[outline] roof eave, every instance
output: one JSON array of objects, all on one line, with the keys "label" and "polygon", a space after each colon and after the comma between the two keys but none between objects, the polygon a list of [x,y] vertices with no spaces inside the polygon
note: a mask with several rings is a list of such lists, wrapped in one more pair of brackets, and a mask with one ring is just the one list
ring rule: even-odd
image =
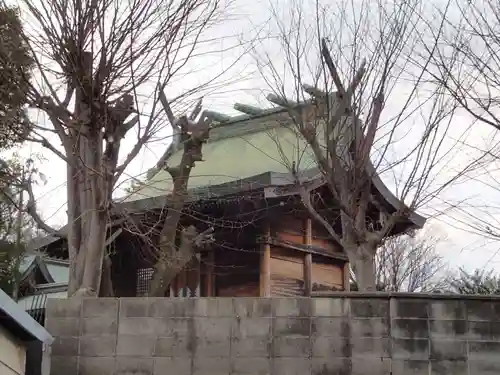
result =
[{"label": "roof eave", "polygon": [[12,300],[6,293],[0,290],[0,309],[12,319],[16,324],[24,329],[28,333],[39,341],[46,344],[50,345],[55,339],[39,324],[27,313],[19,307],[17,303]]}]

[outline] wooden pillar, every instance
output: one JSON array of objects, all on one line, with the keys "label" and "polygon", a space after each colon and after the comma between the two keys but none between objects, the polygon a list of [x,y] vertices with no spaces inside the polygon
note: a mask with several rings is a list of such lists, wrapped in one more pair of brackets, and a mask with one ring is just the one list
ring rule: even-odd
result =
[{"label": "wooden pillar", "polygon": [[271,293],[271,274],[270,265],[271,251],[269,241],[270,243],[270,230],[269,225],[267,222],[264,227],[263,235],[264,239],[263,243],[261,245],[261,250],[260,273],[260,297],[270,297]]},{"label": "wooden pillar", "polygon": [[349,262],[344,263],[343,274],[344,290],[346,291],[350,291],[350,267]]},{"label": "wooden pillar", "polygon": [[206,272],[205,293],[204,293],[206,297],[213,297],[214,295],[214,263],[215,259],[213,251],[211,251],[207,254],[206,263],[205,261],[206,268]]},{"label": "wooden pillar", "polygon": [[[304,280],[305,296],[311,296],[312,288],[312,257],[311,253],[306,253],[304,261]],[[312,244],[312,224],[311,219],[306,219],[305,226],[305,243],[309,249]]]}]

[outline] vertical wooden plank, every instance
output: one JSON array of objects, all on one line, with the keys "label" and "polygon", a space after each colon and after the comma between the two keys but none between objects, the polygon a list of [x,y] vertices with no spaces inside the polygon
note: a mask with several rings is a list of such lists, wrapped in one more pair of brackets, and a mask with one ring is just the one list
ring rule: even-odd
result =
[{"label": "vertical wooden plank", "polygon": [[270,238],[270,232],[269,223],[266,222],[264,226],[263,236],[264,238],[264,242],[261,246],[261,251],[260,274],[260,297],[270,297],[271,293],[271,268],[270,270],[271,251],[269,242]]},{"label": "vertical wooden plank", "polygon": [[207,297],[213,297],[214,295],[214,263],[215,259],[213,251],[210,251],[207,255],[205,265],[206,265],[206,269],[205,296]]},{"label": "vertical wooden plank", "polygon": [[[310,253],[306,253],[304,261],[304,280],[305,296],[311,296],[312,288],[312,256]],[[305,222],[305,243],[308,247],[312,245],[312,223],[309,217]]]},{"label": "vertical wooden plank", "polygon": [[346,291],[350,291],[350,269],[349,262],[346,262],[344,265],[343,270],[343,274],[344,290]]}]

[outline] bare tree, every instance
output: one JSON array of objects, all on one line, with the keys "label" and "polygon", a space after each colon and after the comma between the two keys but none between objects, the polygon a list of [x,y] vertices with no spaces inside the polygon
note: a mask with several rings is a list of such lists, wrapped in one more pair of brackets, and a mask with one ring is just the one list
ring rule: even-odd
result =
[{"label": "bare tree", "polygon": [[[450,211],[449,223],[463,230],[483,237],[488,240],[498,241],[500,237],[500,224],[498,220],[498,206],[493,196],[498,196],[500,180],[497,172],[500,152],[500,144],[498,138],[500,127],[500,9],[497,2],[492,0],[469,1],[463,0],[452,0],[453,11],[445,15],[446,23],[445,32],[439,35],[440,47],[436,50],[428,67],[428,71],[434,81],[445,89],[447,94],[459,103],[465,117],[469,117],[474,124],[474,134],[483,135],[484,143],[478,145],[467,140],[470,150],[481,149],[490,161],[480,167],[468,182],[470,186],[476,186],[484,192],[484,199],[474,199],[466,205],[456,206],[455,202],[450,201],[446,202]],[[490,131],[480,125],[489,125]]]},{"label": "bare tree", "polygon": [[[210,121],[198,104],[191,117],[175,118],[169,101],[159,99],[171,87],[173,79],[197,52],[204,31],[218,20],[222,4],[217,0],[157,1],[149,0],[128,2],[60,0],[45,2],[23,0],[21,7],[30,23],[30,27],[23,36],[36,65],[33,81],[25,77],[30,86],[27,92],[30,106],[44,114],[50,125],[35,124],[29,140],[39,143],[66,162],[67,168],[68,227],[67,238],[70,261],[69,295],[109,295],[113,292],[108,281],[110,263],[105,250],[107,242],[107,228],[112,227],[113,190],[125,170],[147,142],[152,140],[167,123],[178,133],[185,151],[179,168],[160,166],[171,172],[175,183],[162,241],[170,243],[159,247],[165,251],[173,246],[172,234],[176,228],[185,194],[190,168],[195,160],[201,160],[201,145],[207,136]],[[29,197],[28,210],[40,227],[47,232],[60,236],[65,235],[48,226],[37,213],[31,180],[24,183]],[[124,138],[135,134],[135,141],[128,154],[123,155]],[[166,254],[161,254],[156,279],[164,279]],[[196,93],[198,88],[180,90],[183,96]],[[51,140],[55,134],[62,146]],[[159,294],[160,286],[156,286],[152,294]]]},{"label": "bare tree", "polygon": [[427,231],[412,236],[408,235],[394,237],[386,240],[378,250],[375,258],[376,280],[377,288],[385,291],[398,292],[421,292],[432,291],[441,284],[442,273],[444,269],[444,264],[443,259],[437,251],[436,246],[442,239]]},{"label": "bare tree", "polygon": [[[426,38],[425,29],[431,21],[423,22],[424,2],[415,0],[388,2],[316,2],[314,8],[293,1],[287,6],[273,9],[276,30],[270,31],[270,41],[279,41],[281,58],[267,49],[265,53],[256,45],[255,52],[264,79],[272,91],[268,99],[287,110],[294,125],[290,130],[307,141],[307,149],[296,149],[296,160],[282,160],[294,176],[304,204],[314,218],[326,228],[330,235],[345,251],[353,268],[360,290],[374,290],[376,286],[375,257],[378,249],[396,226],[432,200],[474,163],[451,173],[446,164],[452,164],[460,134],[452,141],[447,137],[456,107],[455,101],[445,95],[442,87],[428,83],[429,76],[425,68],[432,58],[443,26],[443,18],[433,21],[436,35]],[[317,209],[311,196],[312,187],[305,183],[303,174],[307,153],[312,154],[322,176],[339,208],[340,218],[333,218]],[[370,219],[370,212],[382,206],[373,193],[373,179],[383,175],[391,182],[400,202],[395,211],[380,209],[381,217],[377,220]]]}]

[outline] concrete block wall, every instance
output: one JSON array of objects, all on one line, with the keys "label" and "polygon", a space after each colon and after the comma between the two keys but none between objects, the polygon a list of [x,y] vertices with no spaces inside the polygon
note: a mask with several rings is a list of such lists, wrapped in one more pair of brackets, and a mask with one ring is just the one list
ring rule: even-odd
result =
[{"label": "concrete block wall", "polygon": [[155,298],[88,299],[50,300],[47,307],[46,327],[56,339],[52,348],[51,375],[216,375],[240,374],[307,375],[429,375],[448,374],[459,375],[500,374],[500,299],[478,298],[459,299],[455,297],[425,295],[340,293],[330,298],[195,298],[177,299]]}]

